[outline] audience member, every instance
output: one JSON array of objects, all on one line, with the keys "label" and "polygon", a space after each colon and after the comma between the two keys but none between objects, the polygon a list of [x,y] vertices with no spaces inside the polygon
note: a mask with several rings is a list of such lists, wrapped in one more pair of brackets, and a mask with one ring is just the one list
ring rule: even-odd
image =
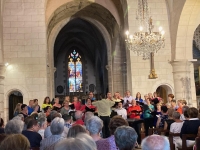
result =
[{"label": "audience member", "polygon": [[84,118],[84,123],[86,123],[90,118],[94,116],[94,113],[90,112],[86,112]]},{"label": "audience member", "polygon": [[55,145],[60,141],[64,140],[65,138],[61,136],[64,130],[64,120],[62,118],[56,117],[56,119],[55,117],[51,123],[50,129],[52,134],[51,136],[42,140],[41,143],[40,150],[53,150],[55,149]]},{"label": "audience member", "polygon": [[78,124],[73,126],[69,129],[68,133],[67,138],[71,138],[70,137],[74,138],[80,133],[87,133],[86,129],[81,125]]},{"label": "audience member", "polygon": [[120,150],[133,150],[135,147],[135,145],[137,141],[137,136],[138,138],[136,131],[132,128],[128,126],[120,126],[122,127],[118,127],[114,133],[115,141],[116,145],[119,149]]},{"label": "audience member", "polygon": [[91,137],[87,134],[81,133],[82,134],[78,134],[76,138],[69,138],[62,141],[57,144],[56,145],[55,150],[97,150],[96,144],[95,143]]},{"label": "audience member", "polygon": [[115,142],[114,133],[117,128],[124,125],[127,126],[129,125],[127,121],[121,117],[119,116],[114,116],[111,120],[109,124],[109,128],[111,135],[111,136],[105,139],[100,140],[96,141],[97,147],[98,150],[116,150],[117,148]]},{"label": "audience member", "polygon": [[118,115],[122,116],[122,118],[127,119],[127,113],[126,108],[125,110],[122,106],[122,102],[119,102],[117,108],[114,110],[116,111]]},{"label": "audience member", "polygon": [[30,150],[30,144],[28,140],[24,135],[20,134],[13,134],[9,135],[1,142],[0,147],[1,150]]},{"label": "audience member", "polygon": [[162,136],[158,135],[154,135],[156,134],[149,136],[144,139],[143,140],[141,145],[142,149],[143,150],[170,150],[170,146],[169,141],[167,138],[167,137]]},{"label": "audience member", "polygon": [[40,105],[38,103],[38,99],[35,99],[33,100],[34,102],[33,106],[34,104],[34,108],[36,108],[35,110],[36,112],[36,109],[39,114],[41,112],[40,107]]},{"label": "audience member", "polygon": [[109,98],[100,100],[100,101],[93,102],[92,104],[97,107],[98,111],[98,114],[102,120],[104,125],[102,130],[103,134],[104,139],[105,138],[109,137],[110,133],[108,127],[110,121],[111,109],[111,108],[115,103],[116,102],[112,101],[109,99],[111,97],[112,99],[112,96],[110,92],[108,92],[107,94],[107,98],[108,96]]},{"label": "audience member", "polygon": [[69,114],[65,114],[61,117],[64,119],[65,123],[65,127],[69,128],[72,127],[72,123],[73,119],[72,121],[72,116],[68,115]]},{"label": "audience member", "polygon": [[[190,108],[189,108],[187,112],[189,116],[189,120],[184,122],[182,127],[181,130],[181,138],[183,134],[196,134],[197,136],[199,125],[200,127],[200,120],[198,118],[198,110],[196,108],[192,107]],[[195,143],[195,139],[193,138],[188,138],[186,142],[187,142],[187,146],[189,147],[194,145]],[[182,143],[179,144],[182,145]]]},{"label": "audience member", "polygon": [[8,122],[6,125],[4,130],[6,134],[21,134],[24,127],[24,122],[22,120],[14,119],[9,121]]},{"label": "audience member", "polygon": [[44,113],[40,113],[38,117],[38,124],[40,128],[38,132],[42,137],[43,140],[44,138],[44,134],[45,130],[47,127],[47,120]]},{"label": "audience member", "polygon": [[92,137],[95,142],[101,139],[102,139],[100,135],[100,133],[102,130],[103,126],[103,122],[99,117],[95,116],[91,117],[86,123],[86,128],[89,132],[90,136]]},{"label": "audience member", "polygon": [[32,148],[36,147],[40,147],[40,143],[42,139],[41,135],[38,133],[39,129],[38,121],[34,119],[33,119],[29,121],[27,125],[27,130],[22,131],[22,133],[29,141]]},{"label": "audience member", "polygon": [[79,124],[80,125],[84,125],[84,123],[82,119],[83,115],[83,112],[79,110],[78,109],[75,113],[75,117],[76,121],[73,125],[75,125]]},{"label": "audience member", "polygon": [[5,133],[4,128],[4,121],[1,117],[0,119],[0,134]]},{"label": "audience member", "polygon": [[168,110],[168,118],[169,119],[165,120],[164,125],[164,130],[170,130],[170,127],[172,123],[174,123],[173,115],[172,117],[174,110],[175,112],[175,110],[171,108],[169,109]]},{"label": "audience member", "polygon": [[[170,132],[173,133],[180,133],[181,132],[181,128],[182,128],[184,122],[180,120],[180,113],[178,112],[173,112],[172,116],[175,122],[171,124],[170,128]],[[174,138],[173,136],[173,142],[175,145],[175,149],[178,150],[178,148],[176,148],[181,146],[177,144],[182,143],[182,141],[180,137],[175,136]]]},{"label": "audience member", "polygon": [[21,114],[19,114],[12,119],[15,119],[24,121],[24,116]]}]

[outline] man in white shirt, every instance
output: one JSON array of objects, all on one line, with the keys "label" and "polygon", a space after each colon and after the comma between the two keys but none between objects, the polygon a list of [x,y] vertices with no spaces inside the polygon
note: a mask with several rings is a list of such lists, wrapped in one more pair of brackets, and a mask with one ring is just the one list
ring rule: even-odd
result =
[{"label": "man in white shirt", "polygon": [[122,116],[122,118],[127,119],[127,113],[126,108],[125,110],[122,106],[122,102],[119,102],[118,104],[118,108],[115,109],[115,111],[116,111],[118,115]]},{"label": "man in white shirt", "polygon": [[130,91],[126,91],[126,97],[125,95],[124,100],[123,107],[128,108],[129,106],[129,104],[130,106],[133,99],[133,97],[131,95]]}]

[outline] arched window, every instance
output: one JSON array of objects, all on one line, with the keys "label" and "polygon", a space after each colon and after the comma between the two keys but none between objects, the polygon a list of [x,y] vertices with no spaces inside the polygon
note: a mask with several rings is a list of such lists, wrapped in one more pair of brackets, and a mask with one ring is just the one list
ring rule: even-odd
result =
[{"label": "arched window", "polygon": [[70,54],[68,58],[69,58],[68,67],[68,78],[69,88],[69,92],[83,92],[82,83],[82,66],[81,57],[77,51],[75,50],[74,49],[72,53],[70,53]]}]

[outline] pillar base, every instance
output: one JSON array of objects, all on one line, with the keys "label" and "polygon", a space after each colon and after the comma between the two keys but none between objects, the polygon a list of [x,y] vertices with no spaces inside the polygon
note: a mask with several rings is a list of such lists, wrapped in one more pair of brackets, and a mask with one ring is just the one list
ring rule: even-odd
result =
[{"label": "pillar base", "polygon": [[156,75],[155,69],[151,69],[151,72],[149,76],[149,79],[154,79],[158,78],[157,73]]}]

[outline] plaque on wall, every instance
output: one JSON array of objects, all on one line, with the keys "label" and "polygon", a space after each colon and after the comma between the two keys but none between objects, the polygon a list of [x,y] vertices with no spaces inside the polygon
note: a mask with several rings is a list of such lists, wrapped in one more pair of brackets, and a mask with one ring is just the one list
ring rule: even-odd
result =
[{"label": "plaque on wall", "polygon": [[58,87],[57,85],[57,93],[61,94],[61,92],[62,94],[64,90],[63,86],[59,85]]},{"label": "plaque on wall", "polygon": [[90,84],[89,86],[89,90],[90,92],[94,92],[95,90],[95,85],[94,84]]}]

